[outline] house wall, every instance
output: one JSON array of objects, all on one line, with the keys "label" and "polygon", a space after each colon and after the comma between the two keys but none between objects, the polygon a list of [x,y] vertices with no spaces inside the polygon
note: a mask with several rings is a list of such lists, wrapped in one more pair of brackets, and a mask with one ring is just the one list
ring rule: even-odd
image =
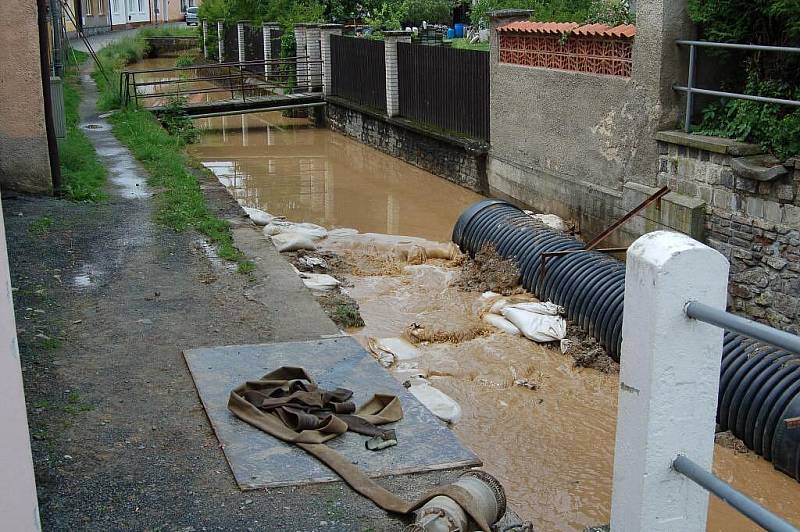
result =
[{"label": "house wall", "polygon": [[[653,133],[677,120],[680,100],[670,86],[685,75],[685,64],[674,39],[692,37],[685,1],[651,0],[637,3],[636,34],[633,45],[631,78],[500,63],[496,27],[506,22],[529,18],[529,13],[497,12],[492,19],[490,60],[491,84],[491,145],[487,169],[490,189],[494,194],[512,199],[538,210],[577,220],[584,235],[593,236],[622,215],[627,182],[650,186],[656,185],[657,146]],[[636,235],[617,235],[617,240],[632,240]]]},{"label": "house wall", "polygon": [[3,71],[0,77],[0,185],[3,189],[37,193],[46,193],[52,190],[44,109],[38,38],[37,7],[35,0],[19,0],[6,3],[3,15],[0,19],[0,63]]}]

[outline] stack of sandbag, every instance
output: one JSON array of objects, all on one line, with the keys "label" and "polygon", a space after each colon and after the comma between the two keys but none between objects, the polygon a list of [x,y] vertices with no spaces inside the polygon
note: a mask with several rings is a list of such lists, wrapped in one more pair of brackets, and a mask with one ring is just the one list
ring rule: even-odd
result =
[{"label": "stack of sandbag", "polygon": [[[481,297],[490,303],[488,310],[483,313],[482,318],[485,322],[511,335],[524,336],[529,339],[541,343],[562,340],[566,335],[566,320],[561,316],[564,312],[563,308],[551,302],[538,302],[528,295],[512,296],[504,297],[490,292],[485,294]],[[519,301],[525,297],[529,300]]]}]

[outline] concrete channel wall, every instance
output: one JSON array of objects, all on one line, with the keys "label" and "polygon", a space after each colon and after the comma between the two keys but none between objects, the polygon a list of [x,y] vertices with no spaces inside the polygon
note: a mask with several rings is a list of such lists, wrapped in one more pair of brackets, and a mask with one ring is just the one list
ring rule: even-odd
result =
[{"label": "concrete channel wall", "polygon": [[37,3],[33,0],[6,2],[3,16],[0,20],[0,63],[4,71],[0,79],[0,185],[3,189],[35,193],[46,193],[52,190],[40,66],[37,17]]},{"label": "concrete channel wall", "polygon": [[[691,37],[692,27],[687,15],[685,1],[652,0],[637,3],[636,32],[632,47],[632,71],[630,77],[526,66],[499,62],[498,27],[509,22],[529,19],[531,11],[507,10],[493,13],[491,31],[490,86],[491,148],[488,160],[488,180],[492,193],[521,202],[535,209],[578,220],[585,235],[596,234],[622,214],[626,195],[638,196],[638,190],[625,191],[626,182],[655,187],[656,181],[657,146],[654,133],[676,122],[681,101],[671,88],[672,83],[684,76],[686,67],[674,39]],[[621,239],[630,242],[639,235],[631,233]]]},{"label": "concrete channel wall", "polygon": [[396,118],[389,118],[382,114],[357,107],[334,97],[329,97],[326,107],[326,121],[330,128],[356,139],[363,143],[471,190],[485,194],[488,190],[485,165],[487,146],[451,137],[435,132],[426,130],[407,121]]}]

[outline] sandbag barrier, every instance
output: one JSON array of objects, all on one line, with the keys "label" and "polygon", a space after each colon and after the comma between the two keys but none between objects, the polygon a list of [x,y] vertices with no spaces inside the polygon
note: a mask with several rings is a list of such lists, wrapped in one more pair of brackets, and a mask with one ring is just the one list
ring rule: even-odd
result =
[{"label": "sandbag barrier", "polygon": [[[500,256],[513,259],[519,268],[521,285],[542,300],[551,301],[565,308],[568,319],[598,340],[615,360],[620,361],[625,269],[622,262],[599,252],[579,253],[548,259],[545,271],[541,270],[542,252],[585,248],[585,244],[545,226],[516,207],[501,200],[490,199],[478,202],[464,211],[454,227],[453,240],[462,251],[473,257],[486,242],[493,243]],[[721,430],[729,430],[751,449],[773,463],[776,468],[800,481],[800,355],[790,353],[737,334],[725,332],[723,348],[717,418]]]}]

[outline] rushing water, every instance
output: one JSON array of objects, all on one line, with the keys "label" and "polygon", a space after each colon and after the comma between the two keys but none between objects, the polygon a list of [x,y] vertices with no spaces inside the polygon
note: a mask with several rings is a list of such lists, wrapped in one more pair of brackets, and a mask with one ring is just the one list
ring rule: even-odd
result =
[{"label": "rushing water", "polygon": [[[512,507],[539,530],[575,530],[609,521],[618,377],[572,366],[571,360],[553,349],[499,333],[458,344],[435,344],[422,347],[419,366],[433,375],[432,382],[460,403],[465,414],[452,430],[484,460],[486,469],[503,481]],[[278,112],[197,120],[204,131],[200,142],[190,151],[218,176],[240,202],[296,221],[307,221],[330,227],[353,227],[360,231],[410,235],[446,241],[459,214],[479,196],[339,134],[311,127],[305,119],[284,118]],[[368,337],[397,337],[412,322],[453,329],[476,323],[478,294],[460,292],[448,285],[456,270],[441,264],[406,267],[401,275],[351,278],[350,295],[358,301],[367,326],[352,333],[365,344]],[[752,454],[742,455],[715,445],[715,473],[793,522],[800,523],[800,485],[772,468],[769,463]],[[712,496],[708,530],[759,530],[754,525]],[[514,375],[540,383],[536,391],[513,385]]]}]

